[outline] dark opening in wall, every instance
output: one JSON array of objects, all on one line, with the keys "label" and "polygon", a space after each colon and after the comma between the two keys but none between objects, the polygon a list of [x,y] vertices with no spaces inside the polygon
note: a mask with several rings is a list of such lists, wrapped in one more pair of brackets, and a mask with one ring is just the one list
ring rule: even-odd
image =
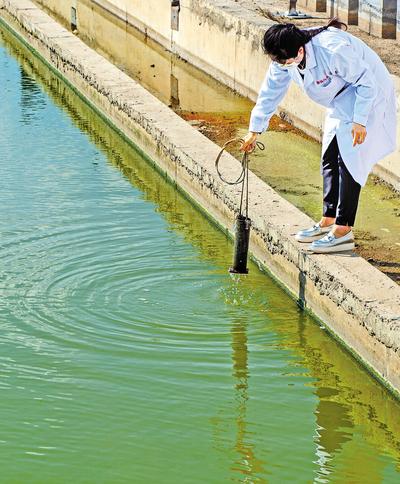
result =
[{"label": "dark opening in wall", "polygon": [[178,31],[179,29],[179,20],[180,4],[180,0],[171,0],[171,29],[174,30]]},{"label": "dark opening in wall", "polygon": [[76,8],[72,7],[71,8],[71,28],[72,32],[77,31],[77,15]]}]

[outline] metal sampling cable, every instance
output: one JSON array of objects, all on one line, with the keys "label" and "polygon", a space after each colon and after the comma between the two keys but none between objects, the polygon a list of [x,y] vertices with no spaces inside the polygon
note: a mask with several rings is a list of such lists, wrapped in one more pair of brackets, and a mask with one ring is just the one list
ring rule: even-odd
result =
[{"label": "metal sampling cable", "polygon": [[[247,264],[249,241],[250,234],[251,220],[248,216],[249,194],[249,182],[248,178],[249,166],[249,155],[257,147],[261,150],[265,150],[265,145],[261,142],[257,141],[251,152],[243,152],[241,163],[242,171],[236,180],[228,180],[224,178],[219,168],[219,163],[222,155],[226,148],[231,144],[239,142],[242,147],[244,140],[240,138],[235,138],[226,142],[221,149],[215,161],[215,165],[218,175],[223,182],[229,185],[242,185],[241,192],[239,212],[235,221],[235,241],[233,265],[228,271],[232,273],[248,274]],[[243,204],[245,198],[245,211],[243,214]]]}]

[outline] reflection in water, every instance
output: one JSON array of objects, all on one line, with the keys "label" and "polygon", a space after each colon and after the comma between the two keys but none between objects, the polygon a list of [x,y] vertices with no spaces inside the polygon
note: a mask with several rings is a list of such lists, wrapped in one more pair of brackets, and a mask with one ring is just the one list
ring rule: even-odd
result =
[{"label": "reflection in water", "polygon": [[[318,474],[322,476],[334,475],[338,467],[342,468],[346,476],[357,479],[357,482],[382,482],[381,470],[385,467],[384,461],[376,452],[377,446],[390,454],[398,461],[400,453],[400,421],[393,419],[392,411],[387,412],[388,408],[398,408],[398,402],[377,383],[365,378],[361,369],[357,366],[350,373],[348,364],[352,358],[335,342],[316,339],[307,322],[302,320],[299,324],[299,351],[303,358],[304,364],[309,368],[315,380],[314,386],[318,401],[315,411],[316,419],[316,440],[317,445],[316,460],[320,468]],[[360,437],[363,441],[363,445],[369,448],[368,457],[357,466],[360,442]],[[391,442],[391,451],[384,442]]]},{"label": "reflection in water", "polygon": [[[304,446],[313,444],[314,462],[304,461],[300,470],[293,468],[292,478],[298,471],[304,481],[311,481],[310,472],[314,472],[318,482],[327,482],[333,475],[337,481],[347,482],[360,476],[365,476],[364,482],[380,482],[384,477],[389,482],[398,479],[398,465],[400,453],[400,404],[355,362],[351,356],[321,330],[306,314],[293,312],[282,292],[253,266],[251,276],[234,283],[229,279],[220,294],[235,307],[244,304],[249,314],[242,317],[237,313],[229,314],[232,319],[230,330],[234,383],[234,406],[227,415],[221,411],[213,421],[214,444],[220,452],[230,456],[232,470],[245,482],[266,482],[273,466],[270,454],[283,446],[287,454],[280,456],[283,468],[291,456],[288,452],[292,435],[288,432],[267,437],[262,431],[249,431],[250,425],[255,425],[248,409],[254,404],[255,389],[266,398],[271,390],[278,403],[284,398],[291,402],[294,394],[293,410],[299,419],[306,414],[315,413],[314,435],[304,435]],[[73,121],[109,159],[143,193],[142,197],[153,203],[166,220],[169,229],[175,231],[198,250],[201,258],[225,272],[231,256],[231,246],[223,235],[215,231],[165,179],[155,175],[154,170],[137,155],[128,144],[119,137],[59,80],[55,78],[37,60],[27,56],[22,50],[7,42],[7,49],[23,64],[26,78],[40,83],[56,104],[66,111]],[[263,353],[257,361],[263,371],[249,363],[249,354],[252,337]],[[281,367],[293,369],[293,374],[286,376],[278,372]],[[275,352],[269,367],[261,365]],[[269,389],[259,373],[271,380]],[[272,420],[280,418],[279,413],[265,416]],[[277,367],[275,373],[267,374],[273,364]],[[233,433],[228,431],[229,423],[234,425]],[[230,386],[226,401],[230,398],[232,388]],[[273,447],[268,446],[273,436]],[[291,450],[300,454],[302,449]],[[267,343],[263,344],[263,338],[268,338]]]},{"label": "reflection in water", "polygon": [[317,376],[318,380],[322,382],[331,382],[326,387],[321,384],[317,386],[316,393],[318,397],[318,403],[315,412],[317,420],[317,427],[318,443],[325,453],[332,456],[340,450],[344,442],[349,439],[347,432],[342,431],[341,429],[353,427],[353,423],[348,414],[349,408],[339,401],[334,401],[335,397],[339,396],[339,389],[333,388],[333,384],[340,381],[340,377],[337,377],[332,370],[332,364],[324,361],[318,348],[313,348],[308,345],[305,323],[302,319],[299,323],[299,342],[306,364],[313,369],[314,376]]},{"label": "reflection in water", "polygon": [[179,92],[179,82],[177,78],[171,73],[171,89],[170,106],[176,111],[180,109]]},{"label": "reflection in water", "polygon": [[33,78],[28,75],[22,66],[20,66],[21,102],[20,101],[21,109],[21,120],[23,124],[30,124],[39,116],[39,112],[45,108],[45,99],[39,85],[37,83]]},{"label": "reflection in water", "polygon": [[[299,342],[306,365],[310,367],[313,374],[320,383],[318,384],[315,392],[318,398],[317,406],[315,410],[316,420],[316,462],[319,466],[318,475],[329,475],[334,467],[333,462],[335,455],[339,453],[344,443],[352,438],[352,434],[348,432],[354,425],[348,414],[349,408],[340,398],[340,393],[338,389],[334,388],[335,380],[339,381],[333,373],[331,364],[324,362],[317,348],[310,347],[307,343],[307,337],[305,325],[305,321],[299,320]],[[330,399],[339,396],[339,401],[334,401]]]},{"label": "reflection in water", "polygon": [[255,445],[251,443],[251,435],[249,435],[246,428],[247,420],[247,404],[249,399],[248,390],[249,369],[248,364],[247,327],[247,321],[244,319],[234,319],[231,331],[232,343],[233,376],[236,378],[235,391],[235,400],[237,405],[236,424],[237,428],[236,435],[235,449],[238,455],[238,459],[234,463],[232,469],[239,472],[245,476],[244,482],[267,482],[257,476],[266,474],[262,461],[257,458],[255,454]]},{"label": "reflection in water", "polygon": [[331,458],[341,450],[344,443],[352,438],[352,435],[341,429],[348,429],[353,427],[353,423],[349,418],[348,411],[350,410],[342,403],[329,400],[330,397],[336,396],[338,392],[330,388],[325,388],[321,387],[317,389],[316,394],[319,398],[317,407],[315,413],[316,413],[318,428],[318,442],[320,446]]}]

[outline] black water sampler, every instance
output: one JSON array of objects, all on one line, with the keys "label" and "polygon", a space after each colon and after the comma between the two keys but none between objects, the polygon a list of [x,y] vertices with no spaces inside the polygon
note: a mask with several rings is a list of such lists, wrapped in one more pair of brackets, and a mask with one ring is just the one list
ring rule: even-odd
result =
[{"label": "black water sampler", "polygon": [[251,219],[240,213],[236,218],[235,225],[235,236],[234,249],[233,266],[229,270],[230,273],[241,274],[248,274],[247,261],[248,257],[249,241],[250,235]]},{"label": "black water sampler", "polygon": [[[237,179],[232,181],[225,179],[219,169],[219,163],[222,155],[227,146],[233,143],[239,143],[243,146],[244,140],[240,138],[235,138],[226,142],[221,149],[215,161],[215,167],[218,175],[223,182],[229,185],[241,185],[240,204],[238,216],[236,216],[234,229],[235,235],[233,264],[229,272],[235,274],[248,274],[247,262],[250,236],[251,220],[248,215],[249,210],[249,152],[243,152],[241,163],[242,169]],[[257,148],[264,151],[265,147],[262,142],[257,141],[252,150]]]}]

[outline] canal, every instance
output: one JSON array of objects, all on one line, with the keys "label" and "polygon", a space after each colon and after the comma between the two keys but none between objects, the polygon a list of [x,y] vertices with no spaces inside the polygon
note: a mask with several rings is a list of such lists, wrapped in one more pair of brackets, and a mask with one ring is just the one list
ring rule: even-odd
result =
[{"label": "canal", "polygon": [[400,404],[328,334],[322,325],[307,315],[274,281],[252,264],[250,276],[237,280],[227,274],[232,249],[231,242],[141,156],[78,97],[11,36],[0,29],[1,148],[0,209],[0,306],[1,481],[14,483],[243,482],[399,482],[400,432]]}]

